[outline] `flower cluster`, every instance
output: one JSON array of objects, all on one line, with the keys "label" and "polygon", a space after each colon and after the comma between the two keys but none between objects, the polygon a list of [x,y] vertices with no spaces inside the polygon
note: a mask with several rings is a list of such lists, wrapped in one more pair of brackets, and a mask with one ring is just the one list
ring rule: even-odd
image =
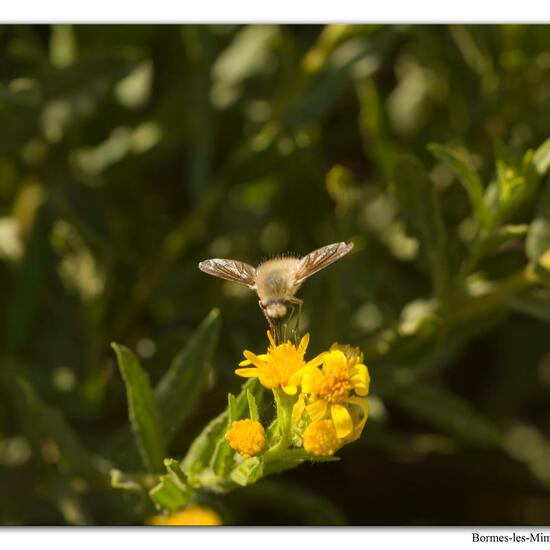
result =
[{"label": "flower cluster", "polygon": [[265,443],[265,432],[263,427],[259,422],[249,419],[246,419],[233,422],[225,437],[231,447],[243,457],[248,458],[260,454],[264,447]]},{"label": "flower cluster", "polygon": [[[274,393],[280,416],[286,416],[279,408],[290,408],[290,425],[282,430],[295,447],[301,447],[313,456],[330,456],[342,446],[357,439],[361,434],[368,416],[368,403],[363,399],[369,392],[370,379],[367,367],[363,362],[363,355],[359,349],[334,343],[329,350],[306,362],[305,358],[310,334],[305,335],[297,346],[289,341],[277,345],[272,335],[268,331],[269,345],[267,353],[258,355],[248,350],[244,351],[245,360],[240,363],[235,374],[248,378],[256,377],[264,387],[271,389]],[[260,454],[264,450],[265,433],[259,421],[243,420],[233,423],[226,436],[232,448],[246,458]],[[282,400],[281,395],[288,396]]]}]

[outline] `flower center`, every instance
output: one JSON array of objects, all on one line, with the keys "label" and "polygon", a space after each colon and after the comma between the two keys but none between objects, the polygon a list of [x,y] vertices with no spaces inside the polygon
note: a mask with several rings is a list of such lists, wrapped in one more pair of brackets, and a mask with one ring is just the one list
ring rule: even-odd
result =
[{"label": "flower center", "polygon": [[233,422],[229,430],[225,436],[231,447],[245,458],[249,458],[260,454],[264,447],[265,443],[265,432],[263,427],[259,422],[247,419],[237,421]]},{"label": "flower center", "polygon": [[349,393],[352,388],[349,378],[348,369],[346,364],[338,363],[334,363],[325,366],[325,374],[320,387],[320,395],[330,404],[340,403],[349,396]]},{"label": "flower center", "polygon": [[273,379],[277,381],[278,385],[284,386],[287,385],[292,375],[303,366],[303,354],[298,351],[291,345],[284,344],[270,351],[268,357],[268,368]]}]

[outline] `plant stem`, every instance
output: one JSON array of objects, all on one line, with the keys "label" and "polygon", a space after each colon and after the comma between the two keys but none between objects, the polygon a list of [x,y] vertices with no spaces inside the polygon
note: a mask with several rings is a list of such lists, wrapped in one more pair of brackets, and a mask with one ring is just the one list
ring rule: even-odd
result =
[{"label": "plant stem", "polygon": [[279,388],[274,388],[273,392],[277,413],[277,417],[279,424],[280,438],[276,445],[267,451],[265,458],[271,459],[279,455],[287,449],[291,442],[291,426],[292,404],[291,399]]}]

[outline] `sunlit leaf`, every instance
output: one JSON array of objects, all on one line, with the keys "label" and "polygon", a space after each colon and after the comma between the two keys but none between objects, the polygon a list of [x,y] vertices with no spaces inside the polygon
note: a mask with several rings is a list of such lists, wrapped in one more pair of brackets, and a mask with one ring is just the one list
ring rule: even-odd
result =
[{"label": "sunlit leaf", "polygon": [[164,454],[164,445],[153,394],[148,377],[133,353],[125,347],[113,342],[112,346],[115,351],[118,363],[127,391],[129,415],[133,431],[137,440],[143,462],[149,470],[158,472],[162,470]]},{"label": "sunlit leaf", "polygon": [[[183,470],[192,482],[193,477],[199,474],[202,469],[208,466],[219,441],[224,441],[224,437],[226,432],[229,427],[229,421],[230,417],[228,408],[208,424],[193,442],[182,463]],[[241,418],[246,413],[248,406],[247,391],[250,391],[255,397],[257,401],[263,393],[263,387],[259,384],[257,379],[251,379],[244,384],[240,393],[235,400],[233,415],[237,418]]]},{"label": "sunlit leaf", "polygon": [[155,388],[155,400],[166,443],[170,441],[186,419],[192,413],[200,398],[211,364],[211,360],[218,341],[220,328],[220,319],[219,310],[214,309],[204,320],[183,348],[174,359],[170,367]]}]

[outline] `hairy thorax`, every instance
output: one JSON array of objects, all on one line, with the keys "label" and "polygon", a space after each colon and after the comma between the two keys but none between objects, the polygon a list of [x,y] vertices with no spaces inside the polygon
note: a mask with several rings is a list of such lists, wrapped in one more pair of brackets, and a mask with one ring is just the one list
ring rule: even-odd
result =
[{"label": "hairy thorax", "polygon": [[298,288],[294,283],[294,272],[299,259],[297,258],[279,258],[267,261],[259,265],[256,271],[256,286],[258,295],[264,306],[266,306],[273,302],[285,301],[293,296]]}]

